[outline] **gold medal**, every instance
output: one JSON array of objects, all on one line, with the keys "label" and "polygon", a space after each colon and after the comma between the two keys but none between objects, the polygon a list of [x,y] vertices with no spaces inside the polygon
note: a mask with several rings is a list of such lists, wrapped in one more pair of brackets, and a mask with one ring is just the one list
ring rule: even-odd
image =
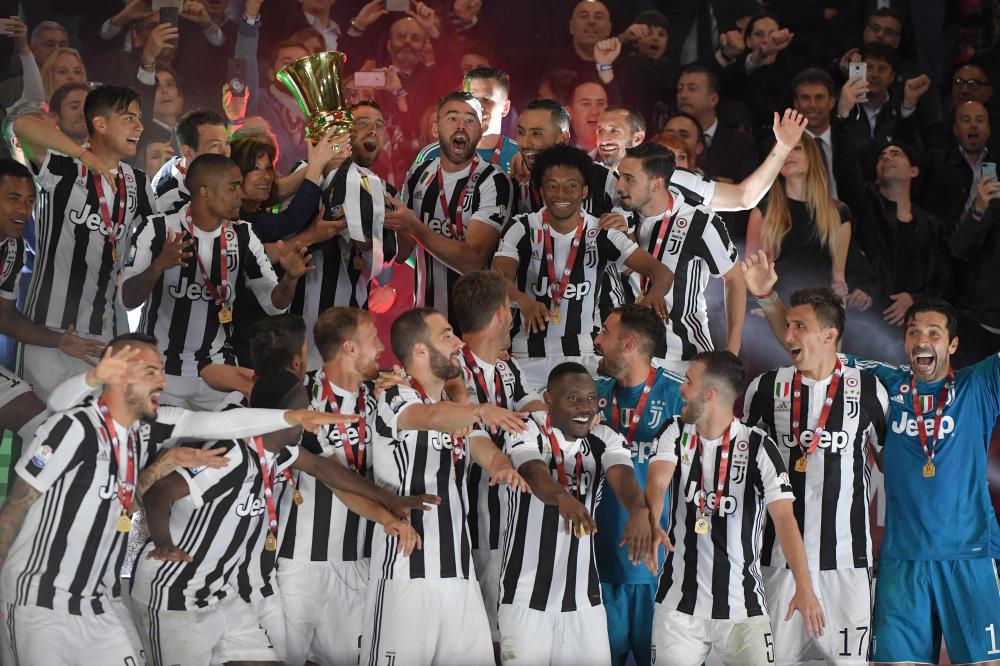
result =
[{"label": "gold medal", "polygon": [[118,251],[116,245],[112,245],[112,251],[111,249],[112,258],[113,262],[117,263],[119,259]]},{"label": "gold medal", "polygon": [[268,531],[264,544],[266,551],[272,552],[276,550],[277,546],[277,541],[272,531]]},{"label": "gold medal", "polygon": [[293,502],[297,505],[302,505],[304,501],[303,496],[297,488],[293,492]]},{"label": "gold medal", "polygon": [[795,466],[795,472],[806,473],[808,464],[807,458],[804,456],[796,461]]},{"label": "gold medal", "polygon": [[926,478],[934,477],[936,473],[936,469],[935,465],[932,461],[928,460],[923,467],[923,476]]},{"label": "gold medal", "polygon": [[229,324],[233,322],[233,317],[232,310],[227,307],[223,306],[219,308],[218,317],[220,324]]},{"label": "gold medal", "polygon": [[127,533],[130,531],[132,522],[130,518],[126,513],[122,513],[117,522],[116,528],[118,532]]},{"label": "gold medal", "polygon": [[588,535],[588,531],[584,525],[580,523],[577,523],[574,528],[574,533],[577,538],[582,538]]},{"label": "gold medal", "polygon": [[697,519],[695,523],[694,530],[696,534],[704,535],[709,533],[709,524],[707,520],[703,517]]},{"label": "gold medal", "polygon": [[561,314],[558,309],[550,310],[550,323],[558,325],[561,321]]}]

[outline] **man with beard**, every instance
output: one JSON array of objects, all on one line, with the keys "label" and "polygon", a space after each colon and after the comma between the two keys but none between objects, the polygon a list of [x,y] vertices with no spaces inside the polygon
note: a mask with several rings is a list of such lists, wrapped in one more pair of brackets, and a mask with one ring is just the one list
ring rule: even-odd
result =
[{"label": "man with beard", "polygon": [[593,333],[598,330],[596,286],[610,264],[639,273],[647,279],[643,295],[658,314],[666,318],[665,299],[673,277],[666,266],[641,249],[623,231],[601,228],[599,220],[583,211],[582,204],[588,194],[586,176],[591,160],[581,149],[559,145],[542,152],[535,161],[532,173],[532,187],[541,192],[545,206],[540,212],[516,216],[505,228],[500,248],[495,255],[492,268],[510,280],[508,293],[521,312],[514,324],[513,350],[521,364],[526,385],[537,390],[544,386],[551,368],[567,359],[576,360],[593,371],[598,361],[593,352]]},{"label": "man with beard", "polygon": [[177,123],[176,132],[177,141],[180,147],[180,155],[175,156],[165,163],[152,179],[152,186],[156,196],[156,209],[162,213],[175,213],[186,203],[190,201],[191,195],[185,183],[185,176],[187,169],[198,156],[208,153],[230,156],[230,140],[226,120],[215,111],[193,110],[184,114]]},{"label": "man with beard", "polygon": [[[722,219],[706,206],[691,204],[679,189],[670,186],[674,169],[673,154],[665,147],[651,143],[628,149],[620,166],[617,193],[622,206],[628,213],[627,227],[633,231],[639,246],[668,268],[675,276],[664,305],[670,316],[665,343],[665,361],[680,368],[697,353],[713,349],[708,320],[705,293],[710,275],[725,280],[725,301],[728,330],[725,348],[735,354],[739,352],[746,301],[745,283],[738,262],[738,252]],[[642,278],[633,274],[629,281],[629,289],[639,297],[645,291]],[[783,130],[789,135],[802,130],[793,126]]]},{"label": "man with beard", "polygon": [[[807,559],[793,507],[794,494],[776,444],[764,431],[745,425],[733,416],[733,405],[744,385],[743,364],[728,350],[698,353],[692,360],[680,390],[684,405],[679,416],[672,419],[659,437],[647,477],[646,494],[654,523],[655,545],[665,544],[669,550],[660,579],[654,612],[652,652],[655,660],[678,666],[699,666],[712,651],[724,663],[764,666],[773,663],[773,642],[768,610],[761,584],[761,548],[766,509],[794,578],[794,591],[783,618],[788,621],[798,609],[810,636],[822,636],[825,625],[824,614],[812,586]],[[669,532],[659,529],[664,493],[671,484]],[[771,613],[783,613],[784,609],[771,609]]]},{"label": "man with beard", "polygon": [[405,368],[407,383],[388,387],[378,400],[373,446],[373,470],[376,483],[405,497],[426,492],[439,494],[442,502],[425,514],[416,511],[411,520],[424,548],[404,557],[396,552],[397,540],[377,526],[372,549],[372,580],[368,588],[361,663],[452,664],[493,664],[490,631],[473,564],[467,516],[470,456],[489,473],[492,482],[526,488],[525,483],[481,428],[519,433],[525,427],[520,414],[492,404],[459,404],[443,399],[446,380],[461,376],[460,353],[463,344],[442,314],[426,307],[406,311],[392,324],[391,347]]},{"label": "man with beard", "polygon": [[242,197],[240,168],[223,155],[205,154],[194,160],[187,172],[187,182],[192,192],[192,201],[173,214],[151,216],[137,229],[121,290],[123,304],[130,309],[145,304],[140,329],[159,338],[162,346],[167,384],[164,399],[168,404],[191,405],[205,410],[215,407],[223,396],[208,386],[198,372],[210,363],[237,364],[232,342],[234,311],[237,295],[249,290],[267,314],[276,314],[288,309],[300,278],[307,272],[309,258],[306,247],[292,246],[280,254],[283,275],[279,281],[251,225],[239,220]]},{"label": "man with beard", "polygon": [[[138,95],[130,89],[104,85],[87,94],[84,112],[89,135],[89,148],[83,148],[43,118],[33,115],[22,115],[13,124],[18,139],[36,172],[36,182],[42,191],[35,208],[37,255],[24,313],[35,323],[60,331],[73,327],[76,333],[107,341],[126,326],[124,309],[116,308],[117,285],[132,232],[144,217],[151,214],[153,197],[145,175],[122,161],[133,157],[143,128]],[[86,361],[65,355],[57,349],[28,345],[24,349],[24,376],[39,394],[46,397],[61,381],[90,368]]]},{"label": "man with beard", "polygon": [[625,156],[627,149],[640,145],[645,140],[646,126],[645,121],[641,114],[634,110],[623,106],[610,106],[601,111],[598,117],[596,153],[594,157],[595,162],[599,162],[612,172],[617,172],[618,165]]},{"label": "man with beard", "polygon": [[[639,485],[644,488],[656,437],[671,417],[681,410],[680,388],[683,377],[652,366],[652,359],[663,354],[661,350],[666,334],[663,321],[651,309],[634,304],[618,307],[605,319],[603,328],[595,340],[595,346],[601,358],[597,370],[598,405],[604,423],[623,436]],[[633,563],[619,546],[625,532],[629,514],[615,496],[604,496],[594,515],[598,529],[594,542],[597,566],[607,619],[612,664],[622,664],[630,652],[639,666],[648,666],[651,662],[652,622],[656,589],[656,575],[640,564]],[[670,517],[664,516],[659,523],[661,528],[668,529]],[[663,559],[658,551],[657,562]]]},{"label": "man with beard", "polygon": [[587,368],[569,361],[555,367],[549,377],[545,397],[546,411],[534,412],[524,433],[507,435],[506,450],[531,491],[512,492],[501,579],[499,619],[501,660],[504,665],[570,664],[601,666],[612,663],[608,640],[608,628],[591,538],[598,529],[591,516],[609,487],[622,506],[627,507],[627,518],[618,547],[626,547],[629,561],[640,564],[648,555],[650,544],[649,512],[623,437],[605,425],[594,425],[598,402],[597,388]]},{"label": "man with beard", "polygon": [[[879,663],[911,662],[936,663],[943,637],[953,663],[996,663],[997,646],[995,633],[1000,614],[1000,592],[996,587],[995,559],[1000,558],[1000,529],[990,500],[987,479],[987,454],[991,432],[1000,412],[1000,356],[995,354],[980,362],[955,371],[950,361],[958,346],[958,315],[951,305],[939,299],[918,299],[906,312],[904,323],[904,348],[911,365],[896,367],[874,361],[849,360],[879,378],[889,394],[889,424],[882,449],[886,499],[885,533],[881,544],[872,629],[873,661]],[[778,340],[786,336],[786,309],[771,289],[778,279],[771,263],[760,257],[748,259],[748,286],[762,293],[758,300]]]},{"label": "man with beard", "polygon": [[[160,397],[166,382],[156,340],[137,333],[112,339],[100,365],[87,374],[72,378],[52,394],[53,407],[72,407],[57,413],[43,424],[15,468],[17,477],[0,514],[0,593],[6,616],[0,649],[25,663],[63,664],[94,663],[129,663],[139,661],[134,628],[121,598],[121,575],[133,513],[139,506],[141,497],[157,481],[178,468],[220,467],[226,464],[219,449],[170,448],[181,438],[211,439],[257,435],[299,425],[314,429],[325,423],[339,422],[340,417],[301,410],[242,410],[235,414],[198,414],[170,407],[160,408]],[[98,396],[88,396],[94,385],[102,388]]]},{"label": "man with beard", "polygon": [[[522,383],[520,368],[516,360],[500,358],[510,348],[512,315],[506,280],[493,271],[479,270],[465,274],[457,281],[451,295],[465,343],[461,357],[462,375],[470,404],[492,404],[524,412],[532,412],[546,409],[539,395],[526,390]],[[496,618],[500,569],[503,561],[500,546],[503,517],[507,502],[506,490],[493,483],[480,465],[473,464],[470,471],[468,492],[470,497],[469,523],[472,554],[495,645],[500,642]],[[493,439],[500,448],[504,445],[499,435]]]},{"label": "man with beard", "polygon": [[[869,478],[873,465],[867,445],[881,448],[885,440],[888,395],[877,378],[856,368],[844,367],[836,352],[847,320],[843,303],[828,287],[797,290],[785,315],[788,325],[784,341],[794,365],[767,372],[752,380],[744,399],[744,422],[762,428],[777,444],[796,496],[795,517],[802,529],[809,568],[831,629],[823,638],[810,637],[798,617],[784,623],[782,613],[794,593],[794,582],[782,550],[775,542],[775,525],[770,520],[765,527],[762,563],[767,604],[771,614],[776,664],[823,663],[866,665],[871,625],[871,582],[872,550],[869,520]],[[765,285],[748,285],[755,291]]]},{"label": "man with beard", "polygon": [[414,305],[432,307],[445,314],[454,326],[458,323],[448,295],[462,273],[486,267],[497,246],[501,230],[510,215],[512,202],[512,187],[509,179],[498,166],[479,158],[475,148],[483,131],[482,104],[468,92],[453,92],[444,96],[438,104],[437,121],[441,156],[416,165],[407,175],[402,194],[406,203],[393,199],[394,210],[386,212],[386,226],[417,241]]}]

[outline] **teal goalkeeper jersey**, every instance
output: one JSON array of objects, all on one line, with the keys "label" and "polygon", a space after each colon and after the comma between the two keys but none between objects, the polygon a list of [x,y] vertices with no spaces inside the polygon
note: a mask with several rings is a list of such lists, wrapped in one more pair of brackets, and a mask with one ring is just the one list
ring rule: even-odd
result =
[{"label": "teal goalkeeper jersey", "polygon": [[[617,500],[610,488],[605,485],[594,516],[598,526],[594,541],[598,572],[602,582],[614,584],[657,584],[657,577],[643,565],[633,566],[629,560],[627,549],[619,546],[629,514]],[[659,368],[647,402],[643,410],[634,441],[629,443],[636,477],[641,487],[645,488],[649,464],[655,451],[654,442],[672,416],[679,414],[682,403],[679,389],[684,378]],[[642,393],[643,384],[629,388],[617,387],[617,398],[620,411],[620,432],[626,436],[632,415]],[[615,380],[600,376],[597,380],[600,407],[605,425],[612,427],[612,393],[616,388]],[[666,529],[669,522],[669,511],[664,510],[661,517],[661,526]],[[666,554],[661,546],[659,556],[661,562]],[[665,493],[664,504],[668,500]]]},{"label": "teal goalkeeper jersey", "polygon": [[[934,461],[935,476],[925,477],[923,471],[926,462],[917,425],[911,389],[912,373],[908,366],[897,367],[848,357],[857,367],[872,372],[882,381],[888,391],[890,410],[883,452],[886,501],[885,534],[881,549],[881,556],[907,560],[950,560],[1000,557],[1000,531],[988,488],[987,457],[991,433],[1000,413],[1000,356],[994,355],[974,365],[956,371],[954,384],[946,399]],[[946,379],[917,386],[929,447],[932,440],[936,405]]]},{"label": "teal goalkeeper jersey", "polygon": [[[519,150],[518,143],[502,135],[502,148],[496,156],[496,149],[477,149],[477,154],[482,161],[492,161],[505,173],[509,175],[511,161]],[[440,145],[437,141],[426,146],[419,152],[414,160],[413,164],[417,165],[440,156]]]}]

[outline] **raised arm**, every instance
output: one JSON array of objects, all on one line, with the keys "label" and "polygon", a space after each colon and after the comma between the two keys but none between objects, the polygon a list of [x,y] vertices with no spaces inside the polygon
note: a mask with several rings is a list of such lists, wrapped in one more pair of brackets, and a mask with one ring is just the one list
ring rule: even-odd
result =
[{"label": "raised arm", "polygon": [[514,468],[510,460],[495,444],[491,439],[485,436],[472,434],[467,439],[472,457],[488,474],[491,486],[503,483],[525,492],[530,492],[530,488],[527,483]]},{"label": "raised arm", "polygon": [[761,308],[776,339],[783,347],[787,326],[785,315],[785,306],[773,288],[778,278],[773,264],[762,250],[758,250],[756,254],[748,255],[741,263],[741,267],[748,290]]}]

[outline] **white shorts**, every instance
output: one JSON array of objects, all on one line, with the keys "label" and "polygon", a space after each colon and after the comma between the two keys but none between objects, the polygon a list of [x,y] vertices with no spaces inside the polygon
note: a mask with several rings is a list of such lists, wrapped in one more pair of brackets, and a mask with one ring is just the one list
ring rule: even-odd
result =
[{"label": "white shorts", "polygon": [[698,618],[666,607],[657,602],[654,610],[651,654],[653,663],[665,664],[669,666],[701,666],[712,651],[725,666],[766,666],[774,663],[774,642],[768,618],[763,616],[737,620],[719,620]]},{"label": "white shorts", "polygon": [[0,409],[18,397],[31,391],[31,386],[26,382],[19,378],[5,367],[0,366]]},{"label": "white shorts", "polygon": [[550,372],[558,365],[565,362],[576,362],[585,366],[592,376],[597,374],[597,367],[600,357],[593,354],[579,356],[555,356],[536,358],[530,358],[525,355],[515,355],[521,374],[522,383],[526,390],[541,393],[546,387]]},{"label": "white shorts", "polygon": [[315,562],[279,559],[277,573],[284,616],[286,643],[285,662],[290,666],[302,666],[308,658],[320,664],[357,664],[359,660],[362,629],[365,617],[363,610],[366,602],[370,563],[368,559],[355,562]]},{"label": "white shorts", "polygon": [[502,604],[498,612],[498,620],[501,634],[500,647],[501,662],[505,665],[534,666],[541,664],[549,664],[553,666],[605,666],[611,662],[606,614],[603,605],[584,608],[570,612],[549,612],[536,610],[520,604]]},{"label": "white shorts", "polygon": [[272,646],[280,661],[284,661],[287,653],[287,644],[285,620],[282,599],[278,591],[276,581],[272,575],[271,582],[275,592],[269,596],[253,598],[251,602],[255,609],[259,623],[265,632]]},{"label": "white shorts", "polygon": [[139,603],[133,603],[136,620],[150,666],[207,666],[234,661],[280,661],[279,656],[261,623],[255,605],[247,602],[235,594],[229,594],[218,602],[204,609],[188,611],[152,610]]},{"label": "white shorts", "polygon": [[500,574],[502,567],[502,549],[486,550],[472,549],[472,555],[473,561],[491,631],[491,638],[494,643],[499,642],[500,636],[497,620],[497,612],[499,600]]},{"label": "white shorts", "polygon": [[211,388],[201,377],[186,377],[170,375],[166,375],[166,386],[161,397],[162,404],[180,407],[197,411],[210,411],[216,409],[221,402],[228,394]]},{"label": "white shorts", "polygon": [[90,666],[97,664],[112,666],[142,666],[145,661],[130,639],[126,623],[132,623],[125,613],[119,613],[112,609],[102,614],[93,616],[80,616],[35,606],[19,606],[3,603],[3,629],[0,633],[0,664],[22,666]]},{"label": "white shorts", "polygon": [[81,360],[67,355],[56,348],[41,347],[32,345],[23,345],[22,371],[23,377],[43,401],[47,400],[49,395],[64,381],[74,376],[88,372],[93,367]]},{"label": "white shorts", "polygon": [[477,581],[458,578],[432,579],[370,580],[365,610],[360,665],[367,666],[491,666],[495,663],[488,622]]},{"label": "white shorts", "polygon": [[770,611],[775,642],[775,663],[781,665],[802,664],[811,662],[845,665],[866,665],[871,632],[872,590],[869,570],[860,568],[811,572],[814,589],[821,603],[826,619],[826,630],[821,638],[812,638],[806,633],[801,614],[797,612],[788,622],[784,619],[790,602],[795,593],[795,583],[791,570],[784,568],[762,567],[767,607]]}]

